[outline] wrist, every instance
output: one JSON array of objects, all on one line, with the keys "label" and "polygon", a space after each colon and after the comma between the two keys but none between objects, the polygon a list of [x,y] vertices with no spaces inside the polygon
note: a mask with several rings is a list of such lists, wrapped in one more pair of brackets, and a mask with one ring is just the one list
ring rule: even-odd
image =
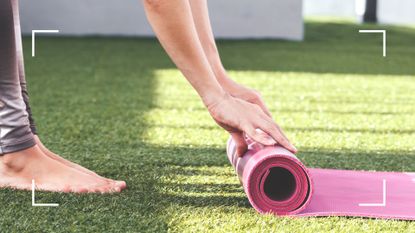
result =
[{"label": "wrist", "polygon": [[218,83],[220,84],[220,85],[224,90],[225,91],[231,95],[234,95],[238,90],[238,86],[240,86],[225,73],[224,75],[217,76]]},{"label": "wrist", "polygon": [[208,91],[202,95],[200,95],[203,102],[205,106],[209,109],[213,106],[217,105],[219,103],[224,99],[225,99],[230,95],[222,88],[217,89]]},{"label": "wrist", "polygon": [[214,73],[217,80],[220,84],[221,86],[226,85],[229,81],[230,78],[229,77],[226,71],[223,67],[215,69],[214,68]]}]

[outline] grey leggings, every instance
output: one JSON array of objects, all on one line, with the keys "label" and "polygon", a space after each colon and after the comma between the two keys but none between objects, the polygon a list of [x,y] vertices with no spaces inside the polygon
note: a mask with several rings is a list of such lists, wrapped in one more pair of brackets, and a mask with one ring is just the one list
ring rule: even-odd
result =
[{"label": "grey leggings", "polygon": [[29,105],[29,99],[26,85],[23,58],[19,13],[17,0],[0,0],[0,154],[11,153],[31,147],[35,145],[34,134],[36,134],[36,129]]}]

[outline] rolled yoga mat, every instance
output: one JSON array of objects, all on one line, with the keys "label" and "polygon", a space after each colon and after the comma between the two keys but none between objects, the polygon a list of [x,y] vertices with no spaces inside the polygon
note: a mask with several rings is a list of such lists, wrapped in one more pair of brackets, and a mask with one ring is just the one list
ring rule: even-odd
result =
[{"label": "rolled yoga mat", "polygon": [[415,173],[383,172],[377,172],[306,168],[294,154],[279,146],[269,146],[265,147],[257,143],[247,140],[249,147],[245,155],[240,159],[236,154],[235,142],[230,138],[227,145],[227,155],[239,178],[251,205],[260,213],[272,213],[278,215],[313,216],[358,216],[362,217],[415,220]]}]

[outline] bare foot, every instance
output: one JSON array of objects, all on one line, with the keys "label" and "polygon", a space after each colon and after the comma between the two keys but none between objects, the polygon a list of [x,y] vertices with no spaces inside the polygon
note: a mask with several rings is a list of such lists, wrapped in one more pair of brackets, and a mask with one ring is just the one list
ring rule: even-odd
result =
[{"label": "bare foot", "polygon": [[127,186],[125,181],[114,180],[103,177],[88,169],[70,161],[65,159],[62,157],[54,153],[48,149],[43,144],[40,140],[40,138],[36,135],[34,135],[35,140],[38,146],[43,153],[51,158],[64,164],[65,165],[87,174],[95,176],[106,180],[110,182],[114,182],[116,186],[120,187],[121,189],[125,189]]},{"label": "bare foot", "polygon": [[105,193],[120,192],[122,189],[113,183],[99,177],[81,172],[49,157],[43,153],[37,145],[33,146],[34,147],[17,152],[7,154],[0,156],[0,188],[6,188],[4,187],[26,190],[31,190],[31,183],[33,178],[36,183],[36,189],[45,191],[60,192],[64,192],[85,193],[89,192],[94,193]]}]

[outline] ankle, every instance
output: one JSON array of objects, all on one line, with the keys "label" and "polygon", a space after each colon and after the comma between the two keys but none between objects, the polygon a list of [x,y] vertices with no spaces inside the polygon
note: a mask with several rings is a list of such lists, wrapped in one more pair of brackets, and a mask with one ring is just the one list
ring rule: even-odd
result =
[{"label": "ankle", "polygon": [[21,172],[27,165],[29,161],[29,158],[34,156],[35,155],[33,147],[20,151],[6,154],[0,156],[0,171],[5,172]]}]

